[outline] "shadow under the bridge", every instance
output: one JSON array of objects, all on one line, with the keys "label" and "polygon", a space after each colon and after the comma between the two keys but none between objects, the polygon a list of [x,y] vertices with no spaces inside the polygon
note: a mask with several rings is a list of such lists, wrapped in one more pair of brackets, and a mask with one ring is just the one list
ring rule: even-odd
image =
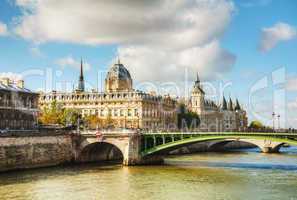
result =
[{"label": "shadow under the bridge", "polygon": [[123,155],[120,149],[114,145],[108,143],[102,142],[98,142],[87,145],[81,152],[78,161],[81,162],[104,162],[111,161],[115,163],[122,163],[123,161]]},{"label": "shadow under the bridge", "polygon": [[260,151],[262,150],[257,146],[254,144],[248,142],[240,141],[217,141],[219,142],[214,142],[210,144],[209,145],[207,151],[212,152],[223,152],[233,150],[238,150],[245,149],[256,148]]}]

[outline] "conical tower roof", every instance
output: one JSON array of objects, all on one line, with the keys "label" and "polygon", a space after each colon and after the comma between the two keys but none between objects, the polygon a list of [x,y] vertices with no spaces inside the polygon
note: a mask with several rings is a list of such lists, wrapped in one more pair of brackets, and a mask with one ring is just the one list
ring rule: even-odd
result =
[{"label": "conical tower roof", "polygon": [[231,98],[229,98],[228,109],[228,110],[233,111],[234,110],[233,107],[233,103]]},{"label": "conical tower roof", "polygon": [[224,96],[223,96],[222,109],[223,110],[227,110],[227,102]]},{"label": "conical tower roof", "polygon": [[83,67],[83,60],[81,59],[80,73],[78,86],[78,90],[82,92],[85,90],[84,80]]},{"label": "conical tower roof", "polygon": [[235,110],[241,110],[241,107],[239,103],[238,99],[236,99],[236,103]]},{"label": "conical tower roof", "polygon": [[194,84],[193,91],[194,92],[199,92],[200,93],[205,94],[205,93],[202,88],[200,82],[199,76],[197,72],[196,80]]}]

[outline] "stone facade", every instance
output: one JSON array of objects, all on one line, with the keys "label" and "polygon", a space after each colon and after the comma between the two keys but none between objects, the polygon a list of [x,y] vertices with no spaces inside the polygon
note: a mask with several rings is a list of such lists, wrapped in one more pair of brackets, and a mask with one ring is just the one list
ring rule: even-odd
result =
[{"label": "stone facade", "polygon": [[246,111],[241,107],[237,99],[235,105],[230,97],[228,104],[224,96],[223,101],[221,105],[216,104],[214,101],[208,100],[205,97],[205,93],[200,82],[198,75],[197,74],[197,79],[194,84],[188,106],[189,110],[198,114],[201,120],[200,129],[204,129],[208,131],[243,131],[247,128],[248,122]]},{"label": "stone facade", "polygon": [[[132,86],[132,79],[128,70],[119,62],[111,67],[105,80],[105,92],[93,92],[83,91],[80,89],[70,93],[62,92],[58,92],[54,91],[46,94],[40,94],[39,105],[41,109],[50,105],[53,101],[65,108],[73,108],[79,110],[83,117],[94,115],[101,119],[103,121],[111,120],[114,127],[129,128],[152,129],[161,127],[164,128],[176,123],[176,100],[171,98],[170,96],[152,95],[141,91],[134,90]],[[80,85],[82,85],[81,80],[83,80],[80,75]]]},{"label": "stone facade", "polygon": [[7,129],[5,130],[18,129],[33,129],[36,125],[38,98],[38,94],[31,91],[25,88],[24,87],[24,82],[21,80],[17,82],[13,82],[13,81],[7,78],[0,79],[0,130]]}]

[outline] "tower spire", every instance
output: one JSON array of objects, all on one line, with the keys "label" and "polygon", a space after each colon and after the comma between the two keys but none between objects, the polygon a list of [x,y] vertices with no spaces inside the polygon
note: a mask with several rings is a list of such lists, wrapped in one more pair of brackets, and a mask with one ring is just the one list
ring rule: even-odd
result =
[{"label": "tower spire", "polygon": [[80,75],[79,77],[78,90],[82,92],[85,90],[84,81],[83,66],[83,61],[81,57]]},{"label": "tower spire", "polygon": [[200,83],[199,75],[197,71],[196,78],[196,82],[199,83]]},{"label": "tower spire", "polygon": [[81,57],[81,61],[80,72],[80,77],[83,81],[84,76],[83,78],[83,61]]},{"label": "tower spire", "polygon": [[227,110],[227,102],[224,95],[223,96],[223,101],[222,106],[222,110]]}]

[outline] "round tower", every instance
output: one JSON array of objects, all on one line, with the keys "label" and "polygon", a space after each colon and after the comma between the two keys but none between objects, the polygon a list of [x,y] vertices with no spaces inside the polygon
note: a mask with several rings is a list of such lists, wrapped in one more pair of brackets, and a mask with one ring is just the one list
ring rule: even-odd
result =
[{"label": "round tower", "polygon": [[200,82],[200,80],[197,72],[197,78],[194,85],[193,89],[191,93],[191,111],[197,113],[198,115],[202,115],[204,112],[204,107],[205,93],[202,88]]}]

